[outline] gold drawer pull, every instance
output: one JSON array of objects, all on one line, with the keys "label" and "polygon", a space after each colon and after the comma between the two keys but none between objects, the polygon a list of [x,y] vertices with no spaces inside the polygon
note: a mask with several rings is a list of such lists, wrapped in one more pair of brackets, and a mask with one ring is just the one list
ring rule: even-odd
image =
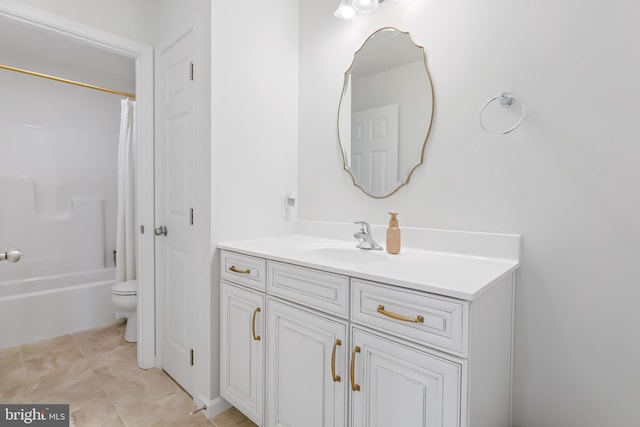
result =
[{"label": "gold drawer pull", "polygon": [[246,274],[250,274],[251,272],[251,270],[249,269],[243,270],[239,270],[234,266],[236,265],[231,265],[233,266],[230,266],[229,270],[236,273]]},{"label": "gold drawer pull", "polygon": [[334,343],[332,351],[331,364],[332,378],[334,382],[339,382],[341,381],[341,377],[335,373],[335,364],[336,350],[338,345],[339,347],[342,343],[340,339],[336,339]]},{"label": "gold drawer pull", "polygon": [[385,309],[383,305],[378,305],[377,312],[394,319],[407,322],[418,323],[424,323],[424,316],[419,315],[414,319],[407,316],[387,311]]},{"label": "gold drawer pull", "polygon": [[253,339],[257,341],[261,341],[261,337],[257,335],[256,334],[256,329],[255,325],[256,321],[256,317],[257,313],[261,312],[261,308],[259,307],[258,307],[254,310],[252,318],[252,331]]},{"label": "gold drawer pull", "polygon": [[351,359],[350,376],[352,387],[351,385],[352,391],[360,391],[360,385],[356,384],[355,383],[355,357],[356,353],[360,353],[362,349],[358,346],[357,346],[353,349]]}]

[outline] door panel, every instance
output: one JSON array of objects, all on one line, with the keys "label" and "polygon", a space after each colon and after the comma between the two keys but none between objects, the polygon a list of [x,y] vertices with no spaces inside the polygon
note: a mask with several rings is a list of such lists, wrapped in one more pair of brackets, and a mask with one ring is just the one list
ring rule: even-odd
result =
[{"label": "door panel", "polygon": [[166,271],[168,275],[167,285],[167,300],[171,302],[171,310],[167,310],[167,316],[166,329],[167,333],[166,338],[170,343],[172,348],[180,352],[182,357],[189,357],[188,329],[190,326],[187,321],[188,319],[187,313],[188,309],[187,304],[188,301],[181,286],[172,286],[172,284],[178,284],[188,277],[188,254],[186,251],[168,247],[169,257],[172,261],[170,265],[167,266]]},{"label": "door panel", "polygon": [[180,218],[185,219],[189,208],[187,203],[189,179],[188,172],[188,153],[185,149],[185,145],[184,136],[189,135],[188,121],[189,117],[186,114],[178,117],[171,117],[167,118],[166,125],[165,158],[171,161],[171,166],[166,168],[165,176],[163,180],[166,185],[167,195],[167,214],[176,219]]},{"label": "door panel", "polygon": [[192,364],[194,317],[194,272],[195,238],[191,218],[194,193],[192,189],[194,185],[193,172],[196,159],[192,130],[195,124],[194,87],[190,72],[193,60],[194,42],[193,29],[157,50],[156,63],[157,101],[155,180],[156,186],[155,227],[166,226],[167,235],[156,235],[156,285],[158,296],[158,312],[159,352],[163,369],[173,377],[187,392],[193,394],[194,384],[194,371]]}]

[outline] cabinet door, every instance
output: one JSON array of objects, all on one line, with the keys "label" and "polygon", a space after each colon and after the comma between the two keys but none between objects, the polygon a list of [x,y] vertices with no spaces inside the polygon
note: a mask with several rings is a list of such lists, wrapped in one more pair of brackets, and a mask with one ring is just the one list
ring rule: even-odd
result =
[{"label": "cabinet door", "polygon": [[346,322],[331,319],[273,299],[267,298],[267,333],[269,337],[267,355],[267,427],[345,427],[347,422],[346,405],[348,376],[346,371],[347,363],[347,329]]},{"label": "cabinet door", "polygon": [[350,352],[351,427],[387,427],[391,426],[414,427],[460,427],[460,398],[461,366],[457,364],[419,350],[407,344],[403,344],[373,333],[352,327]]},{"label": "cabinet door", "polygon": [[221,287],[221,395],[228,401],[256,423],[261,426],[263,419],[264,379],[264,295],[233,285],[223,281]]}]

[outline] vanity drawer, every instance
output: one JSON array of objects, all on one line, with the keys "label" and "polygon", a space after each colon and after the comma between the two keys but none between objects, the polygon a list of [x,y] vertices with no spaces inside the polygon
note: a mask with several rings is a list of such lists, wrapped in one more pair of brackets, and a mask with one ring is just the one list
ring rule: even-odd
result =
[{"label": "vanity drawer", "polygon": [[467,334],[466,325],[468,314],[468,306],[466,302],[441,296],[400,288],[352,278],[352,304],[351,316],[352,320],[366,326],[374,328],[417,342],[450,352],[465,356],[467,352],[466,338]]},{"label": "vanity drawer", "polygon": [[349,278],[345,276],[273,261],[269,261],[267,265],[268,273],[267,288],[269,294],[274,295],[332,314],[348,319]]},{"label": "vanity drawer", "polygon": [[241,284],[257,289],[265,290],[265,280],[266,262],[264,259],[226,251],[222,251],[221,256],[222,279]]}]

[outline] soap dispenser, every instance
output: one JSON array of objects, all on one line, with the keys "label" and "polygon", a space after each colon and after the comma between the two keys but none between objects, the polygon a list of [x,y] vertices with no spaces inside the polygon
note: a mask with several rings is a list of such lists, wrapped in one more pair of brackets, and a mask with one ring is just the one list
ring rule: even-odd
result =
[{"label": "soap dispenser", "polygon": [[398,222],[397,217],[398,213],[392,212],[388,212],[391,216],[388,227],[387,231],[386,248],[387,252],[391,254],[397,254],[400,252],[401,244],[401,233]]}]

